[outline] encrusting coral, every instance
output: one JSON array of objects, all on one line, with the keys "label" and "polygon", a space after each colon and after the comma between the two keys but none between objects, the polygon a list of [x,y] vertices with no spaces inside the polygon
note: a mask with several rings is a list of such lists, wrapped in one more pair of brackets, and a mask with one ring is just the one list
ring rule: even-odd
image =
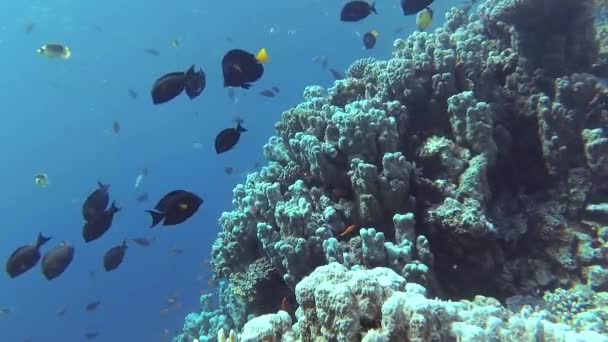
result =
[{"label": "encrusting coral", "polygon": [[[220,287],[220,307],[188,316],[183,332],[174,341],[215,340],[219,329],[239,331],[243,341],[281,340],[286,341],[433,341],[453,338],[460,341],[509,341],[583,339],[608,340],[599,334],[606,334],[606,303],[608,252],[608,189],[608,93],[591,72],[607,67],[601,59],[592,14],[593,0],[486,0],[471,14],[456,8],[449,11],[445,24],[433,33],[418,32],[395,42],[393,56],[388,62],[368,58],[355,62],[347,73],[348,77],[327,90],[315,85],[305,89],[303,102],[284,113],[264,151],[268,164],[234,189],[233,210],[222,214],[219,223],[222,228],[212,247],[214,277],[232,281]],[[564,307],[557,298],[579,298],[592,298],[593,303]],[[518,310],[511,311],[502,306],[499,300]],[[534,305],[509,305],[523,300]],[[430,299],[432,295],[453,301]]]}]

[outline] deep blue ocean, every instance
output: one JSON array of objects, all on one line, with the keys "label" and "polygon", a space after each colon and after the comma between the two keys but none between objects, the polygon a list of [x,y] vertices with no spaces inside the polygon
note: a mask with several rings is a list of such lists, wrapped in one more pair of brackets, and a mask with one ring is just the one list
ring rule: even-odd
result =
[{"label": "deep blue ocean", "polygon": [[[87,332],[100,332],[95,341],[167,341],[182,327],[185,314],[198,310],[198,295],[208,287],[209,269],[204,265],[219,228],[217,221],[220,213],[231,209],[232,189],[254,170],[256,162],[265,165],[262,150],[282,112],[300,102],[305,85],[332,86],[332,75],[311,60],[316,56],[327,56],[330,67],[343,72],[356,59],[370,56],[383,59],[389,58],[394,40],[415,31],[415,16],[403,17],[397,0],[378,0],[378,14],[356,24],[338,21],[342,0],[260,1],[135,1],[27,0],[0,2],[0,41],[2,81],[0,132],[2,207],[0,251],[4,263],[16,247],[34,242],[39,231],[53,239],[41,248],[44,253],[64,240],[76,248],[75,260],[59,278],[49,281],[42,276],[39,265],[20,277],[11,280],[5,273],[0,281],[0,307],[11,311],[0,317],[0,341],[84,341]],[[271,59],[262,78],[249,90],[236,90],[237,103],[229,99],[223,86],[220,64],[223,54],[234,47],[253,52],[266,47]],[[98,240],[85,244],[82,238],[81,204],[99,181],[110,184],[110,196],[122,210],[116,214],[111,230]],[[173,228],[148,228],[151,219],[146,212],[167,192],[178,188],[194,192],[206,201],[192,219]],[[201,96],[191,101],[184,94],[169,103],[153,106],[149,92],[154,81],[165,73],[186,70],[192,63],[206,71],[207,85]],[[147,249],[130,242],[123,264],[113,272],[104,272],[102,265],[103,252],[125,240],[139,236],[158,237]],[[213,148],[214,137],[220,130],[234,126],[233,118],[242,117],[247,130],[234,150],[217,156]],[[68,60],[50,60],[34,52],[42,45],[57,42],[70,47],[73,56]],[[380,33],[377,46],[372,51],[363,50],[360,35],[374,28]],[[457,2],[436,1],[434,27],[442,23],[446,10]],[[46,188],[37,187],[32,180],[37,173],[47,173],[52,184]],[[160,314],[173,293],[179,293],[181,308],[171,307],[168,314]],[[276,85],[281,91],[276,98],[261,97],[258,92]],[[139,189],[134,188],[135,178],[144,167],[150,170]],[[102,301],[95,312],[84,311],[87,302]],[[151,198],[140,204],[134,198],[145,190]],[[111,131],[115,119],[122,126],[119,135]],[[68,309],[63,317],[56,316],[56,311],[64,306]],[[148,55],[145,49],[158,49],[159,56]],[[137,99],[129,97],[128,88],[137,92]],[[175,247],[185,251],[180,255],[171,255]],[[226,175],[225,167],[234,167],[233,175]],[[178,47],[171,46],[174,39],[180,42]]]}]

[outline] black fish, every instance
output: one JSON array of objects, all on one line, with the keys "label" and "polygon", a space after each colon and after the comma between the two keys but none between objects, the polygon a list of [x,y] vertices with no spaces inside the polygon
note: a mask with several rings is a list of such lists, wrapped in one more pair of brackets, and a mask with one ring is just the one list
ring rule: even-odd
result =
[{"label": "black fish", "polygon": [[222,60],[222,66],[224,82],[224,87],[241,87],[247,89],[251,88],[251,83],[257,81],[263,75],[264,69],[263,65],[258,61],[254,55],[243,50],[237,49],[233,49],[225,54]]},{"label": "black fish", "polygon": [[377,34],[376,31],[372,31],[364,34],[362,39],[363,41],[364,47],[367,49],[372,49],[376,44],[376,38]]},{"label": "black fish", "polygon": [[162,77],[155,81],[151,93],[153,101],[153,104],[159,104],[167,102],[173,99],[183,92],[185,85],[185,72],[173,72],[163,75]]},{"label": "black fish", "polygon": [[84,203],[82,207],[82,212],[83,218],[87,221],[91,220],[97,214],[104,211],[108,205],[109,201],[109,196],[108,192],[109,186],[98,181],[98,188],[88,196]]},{"label": "black fish", "polygon": [[61,317],[65,315],[68,309],[67,305],[63,305],[55,312],[57,316]]},{"label": "black fish", "polygon": [[73,259],[74,255],[74,248],[66,243],[62,243],[47,252],[42,259],[41,268],[42,268],[42,272],[46,279],[51,280],[57,277],[63,273],[71,263]]},{"label": "black fish", "polygon": [[187,95],[190,99],[194,99],[200,95],[204,89],[206,85],[206,75],[200,67],[198,72],[194,70],[194,64],[186,71],[185,84],[185,91]]},{"label": "black fish", "polygon": [[111,227],[113,220],[114,214],[120,210],[120,208],[116,207],[115,203],[113,202],[108,210],[106,210],[93,217],[92,219],[84,224],[82,234],[85,242],[90,242],[99,238]]},{"label": "black fish", "polygon": [[151,228],[155,226],[162,221],[164,226],[169,226],[178,224],[184,222],[194,214],[204,202],[202,198],[191,192],[180,190],[176,190],[168,193],[159,201],[153,210],[147,210],[146,212],[150,213],[153,221],[150,227]]},{"label": "black fish", "polygon": [[84,335],[84,337],[87,339],[94,339],[100,335],[100,333],[98,332],[89,332]]},{"label": "black fish", "polygon": [[401,0],[401,5],[404,15],[412,15],[416,14],[422,10],[430,5],[433,1],[434,0]]},{"label": "black fish", "polygon": [[122,244],[111,248],[104,254],[104,269],[108,272],[113,270],[117,268],[122,262],[124,258],[126,249],[128,248],[124,240]]},{"label": "black fish", "polygon": [[145,202],[149,197],[148,193],[146,192],[144,192],[136,197],[136,201],[140,203]]},{"label": "black fish", "polygon": [[143,237],[138,237],[131,239],[131,240],[140,246],[145,247],[147,247],[151,245],[151,243],[154,239],[155,238],[150,238],[150,239]]},{"label": "black fish", "polygon": [[149,49],[143,50],[147,53],[153,56],[159,56],[160,54],[160,52],[158,50],[151,48]]},{"label": "black fish", "polygon": [[281,91],[280,90],[277,86],[273,86],[271,89],[277,94]]},{"label": "black fish", "polygon": [[248,130],[241,126],[241,122],[238,122],[236,128],[230,128],[222,130],[215,138],[215,149],[217,154],[223,153],[231,149],[236,145],[239,140],[241,133],[245,132]]},{"label": "black fish", "polygon": [[50,240],[50,237],[45,237],[40,233],[39,233],[35,244],[31,245],[25,245],[18,248],[12,253],[7,262],[6,267],[6,271],[12,279],[24,273],[36,265],[40,258],[40,247]]},{"label": "black fish", "polygon": [[25,34],[27,35],[31,34],[35,26],[35,23],[30,23],[26,26],[25,30]]},{"label": "black fish", "polygon": [[129,89],[128,88],[128,93],[131,98],[136,99],[138,95],[137,92],[133,91],[135,90]]},{"label": "black fish", "polygon": [[361,20],[369,16],[372,12],[377,14],[375,7],[375,1],[371,5],[365,1],[350,1],[343,6],[340,16],[340,20],[346,22],[356,22]]},{"label": "black fish", "polygon": [[154,82],[151,93],[153,104],[159,104],[167,102],[173,99],[179,95],[185,90],[189,98],[192,99],[200,95],[205,86],[206,81],[204,72],[202,70],[194,71],[194,65],[192,65],[187,72],[174,72],[166,74]]},{"label": "black fish", "polygon": [[234,103],[238,102],[237,101],[235,93],[234,88],[229,88],[227,94],[229,99]]},{"label": "black fish", "polygon": [[266,89],[262,91],[261,90],[260,95],[261,95],[265,97],[273,97],[275,96],[275,92],[273,90],[269,89]]},{"label": "black fish", "polygon": [[335,80],[340,80],[344,79],[344,75],[338,71],[332,68],[329,69],[329,70]]},{"label": "black fish", "polygon": [[101,302],[102,301],[98,300],[96,301],[90,302],[85,306],[85,310],[89,312],[95,311],[99,306]]}]

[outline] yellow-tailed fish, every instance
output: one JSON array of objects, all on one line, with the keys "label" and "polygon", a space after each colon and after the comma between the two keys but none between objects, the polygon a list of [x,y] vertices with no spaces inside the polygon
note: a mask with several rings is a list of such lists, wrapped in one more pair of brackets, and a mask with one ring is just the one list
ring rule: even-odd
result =
[{"label": "yellow-tailed fish", "polygon": [[261,48],[263,49],[260,49],[256,56],[256,60],[260,62],[261,63],[265,63],[269,61],[269,56],[265,48]]}]

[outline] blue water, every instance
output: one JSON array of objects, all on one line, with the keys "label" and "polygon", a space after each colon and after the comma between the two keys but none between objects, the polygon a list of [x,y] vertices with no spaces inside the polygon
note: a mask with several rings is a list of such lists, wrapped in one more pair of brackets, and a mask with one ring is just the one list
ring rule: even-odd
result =
[{"label": "blue water", "polygon": [[[282,111],[300,102],[304,86],[312,84],[331,85],[333,81],[328,71],[310,61],[315,56],[328,56],[329,66],[343,72],[354,59],[365,57],[389,58],[393,40],[415,31],[414,17],[402,17],[398,1],[378,1],[378,14],[358,23],[340,23],[338,17],[343,1],[166,1],[23,1],[3,1],[0,5],[0,41],[2,81],[0,132],[2,215],[0,254],[5,261],[16,247],[34,242],[38,231],[54,238],[42,248],[42,253],[64,240],[76,246],[75,260],[63,275],[51,282],[44,279],[38,266],[14,280],[5,275],[0,279],[0,307],[12,308],[12,312],[0,318],[0,341],[81,341],[86,332],[99,331],[98,341],[167,341],[182,325],[185,314],[197,310],[199,292],[206,289],[210,271],[200,264],[210,256],[210,247],[218,231],[217,219],[222,211],[231,209],[232,190],[263,158],[261,146],[270,138]],[[265,46],[271,57],[263,77],[251,91],[236,90],[238,102],[233,104],[222,85],[220,62],[224,53],[234,47],[254,52]],[[99,180],[111,184],[110,195],[121,208],[110,231],[100,239],[86,245],[82,239],[81,204]],[[206,200],[196,216],[178,227],[147,229],[151,218],[144,212],[167,192],[178,188],[193,191]],[[192,101],[183,95],[169,103],[153,107],[149,93],[152,82],[164,73],[186,70],[192,63],[203,68],[207,75],[207,87],[200,97]],[[103,252],[127,238],[158,235],[152,247],[144,248],[131,243],[124,262],[115,272],[105,273],[102,267]],[[222,129],[231,127],[234,116],[242,117],[248,130],[234,150],[219,156],[213,151],[213,138]],[[68,61],[48,60],[34,51],[48,41],[68,44],[73,56]],[[150,201],[137,204],[134,180],[144,166],[150,170],[140,189],[150,194]],[[363,51],[359,35],[374,28],[381,33],[374,51]],[[178,290],[182,309],[171,309],[168,315],[160,315],[170,295]],[[33,175],[47,172],[52,183],[47,189],[33,185]],[[450,3],[444,1],[435,5],[435,26],[440,24]],[[270,99],[259,96],[257,92],[276,85],[282,90],[277,98]],[[96,312],[85,312],[84,305],[98,299],[102,303]],[[113,121],[118,120],[122,128],[119,136],[110,132]],[[143,52],[149,47],[161,51],[157,58]],[[66,316],[57,318],[55,311],[67,304]],[[169,251],[173,246],[184,250],[182,255],[172,256]],[[233,176],[223,173],[227,165],[236,168]],[[138,99],[130,98],[126,89],[138,91]],[[33,22],[33,32],[27,36],[23,29]],[[178,49],[170,46],[173,39],[181,40]],[[398,35],[392,33],[397,26],[405,29]],[[203,144],[201,149],[192,148],[195,142]]]}]

